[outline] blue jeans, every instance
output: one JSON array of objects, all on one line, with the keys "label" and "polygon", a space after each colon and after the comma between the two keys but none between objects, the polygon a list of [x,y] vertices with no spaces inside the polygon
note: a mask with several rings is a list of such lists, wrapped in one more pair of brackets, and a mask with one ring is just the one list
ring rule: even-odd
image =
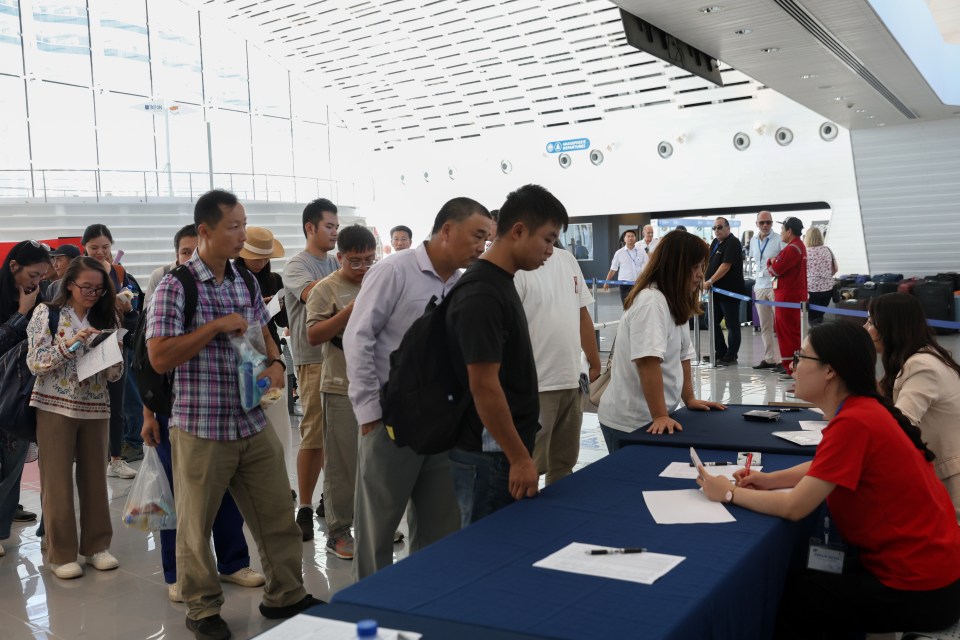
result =
[{"label": "blue jeans", "polygon": [[0,541],[10,536],[12,522],[17,508],[20,496],[20,485],[24,463],[30,444],[26,441],[9,438],[3,433],[0,437]]},{"label": "blue jeans", "polygon": [[[212,527],[212,533],[218,571],[222,574],[231,574],[250,565],[249,550],[242,529],[244,521],[231,495],[227,492],[224,496]],[[176,583],[176,530],[160,530],[160,539],[162,566],[166,583],[171,584]],[[169,436],[168,417],[157,415],[160,426],[160,444],[156,447],[169,483],[173,488],[171,446]]]},{"label": "blue jeans", "polygon": [[137,385],[135,376],[132,370],[133,354],[133,349],[125,349],[125,369],[128,373],[124,376],[125,380],[125,387],[123,401],[123,408],[124,428],[123,441],[137,448],[143,447],[143,440],[140,434],[143,426],[143,403]]},{"label": "blue jeans", "polygon": [[625,432],[600,424],[601,431],[609,453],[613,453],[623,446],[623,439],[631,432]]},{"label": "blue jeans", "polygon": [[509,490],[509,477],[510,465],[505,454],[490,452],[472,452],[454,448],[449,455],[455,491],[461,513],[461,526],[464,527],[514,502]]}]

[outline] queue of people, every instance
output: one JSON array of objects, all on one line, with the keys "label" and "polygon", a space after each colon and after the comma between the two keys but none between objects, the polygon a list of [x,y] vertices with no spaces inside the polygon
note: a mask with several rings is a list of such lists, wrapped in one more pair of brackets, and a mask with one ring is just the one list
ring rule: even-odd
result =
[{"label": "queue of people", "polygon": [[[144,293],[115,257],[109,228],[92,224],[84,234],[83,256],[26,241],[13,247],[0,272],[0,348],[27,339],[29,369],[38,377],[30,403],[36,408],[47,562],[54,576],[66,580],[83,576],[83,562],[99,571],[116,569],[105,480],[122,454],[131,424],[112,418],[127,415],[128,358],[81,381],[76,363],[95,336],[145,313],[148,359],[157,373],[174,372],[174,404],[168,417],[138,406],[143,445],[157,447],[176,497],[177,529],[161,532],[162,563],[170,600],[187,604],[186,625],[198,638],[229,639],[221,581],[263,588],[262,616],[288,618],[320,602],[303,587],[302,542],[315,537],[315,517],[326,518],[326,552],[351,564],[355,580],[391,565],[400,522],[406,511],[413,553],[511,503],[537,495],[541,474],[549,484],[570,474],[577,459],[581,422],[579,359],[585,353],[589,382],[602,372],[588,306],[592,301],[575,256],[556,247],[569,218],[561,202],[544,188],[528,184],[509,194],[496,215],[470,198],[453,198],[437,213],[429,239],[412,248],[408,227],[390,230],[395,253],[378,262],[376,236],[360,225],[339,228],[336,205],[322,198],[307,205],[301,220],[307,248],[289,261],[281,279],[269,263],[285,251],[268,229],[246,226],[246,210],[232,193],[214,189],[196,201],[194,219],[174,236],[176,260],[154,272]],[[805,570],[791,575],[778,617],[777,638],[810,637],[823,629],[883,631],[946,626],[960,618],[960,441],[951,426],[960,408],[960,366],[936,340],[915,297],[891,293],[872,300],[864,329],[845,323],[821,323],[803,341],[791,313],[772,313],[778,346],[764,333],[763,369],[781,364],[797,381],[796,395],[818,406],[830,422],[813,462],[781,472],[738,474],[733,483],[700,467],[698,480],[708,498],[791,519],[804,518],[825,502],[843,539],[860,552],[836,577]],[[666,439],[683,427],[670,414],[681,404],[698,411],[725,411],[724,404],[695,397],[691,366],[693,352],[688,322],[702,313],[701,292],[711,286],[738,293],[744,251],[725,218],[716,218],[711,245],[682,229],[655,239],[629,232],[620,264],[637,267],[612,349],[610,382],[598,405],[601,430],[610,452],[620,447],[623,435],[643,426]],[[396,446],[381,409],[380,390],[392,370],[390,357],[429,303],[445,298],[451,362],[470,399],[452,452],[424,455]],[[288,324],[303,412],[294,511],[280,439],[290,434],[286,410],[241,407],[231,336],[255,331],[266,346],[263,387],[283,393],[288,378],[277,330]],[[760,212],[747,252],[769,277],[754,288],[757,299],[806,300],[810,254],[820,261],[822,239],[808,231],[809,255],[799,218],[785,218],[778,239],[770,212]],[[9,534],[27,443],[7,441],[0,463],[0,540]],[[736,365],[740,311],[717,304],[713,321],[730,333],[712,357]],[[259,549],[263,574],[251,569],[244,522]],[[187,315],[183,271],[196,282],[196,311]],[[313,502],[321,469],[325,472],[320,504]],[[41,282],[49,266],[59,276],[49,285]],[[282,292],[279,314],[266,308]],[[80,494],[79,529],[72,497]],[[877,353],[885,375],[875,380]],[[887,472],[906,464],[905,475]]]}]

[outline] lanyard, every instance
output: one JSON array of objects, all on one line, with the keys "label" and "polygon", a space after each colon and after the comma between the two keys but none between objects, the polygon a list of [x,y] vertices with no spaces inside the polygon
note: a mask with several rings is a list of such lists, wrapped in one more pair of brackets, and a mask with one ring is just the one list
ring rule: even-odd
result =
[{"label": "lanyard", "polygon": [[761,245],[758,237],[758,244],[760,248],[759,258],[762,261],[763,256],[765,248],[768,244],[770,240],[770,235],[764,240]]},{"label": "lanyard", "polygon": [[722,241],[718,241],[718,243],[715,249],[711,252],[710,259],[712,259],[714,255],[718,252],[719,252],[723,245],[726,240]]},{"label": "lanyard", "polygon": [[636,246],[632,251],[634,251],[634,255],[631,255],[631,250],[630,249],[626,249],[625,253],[631,260],[636,269],[639,258],[639,254]]}]

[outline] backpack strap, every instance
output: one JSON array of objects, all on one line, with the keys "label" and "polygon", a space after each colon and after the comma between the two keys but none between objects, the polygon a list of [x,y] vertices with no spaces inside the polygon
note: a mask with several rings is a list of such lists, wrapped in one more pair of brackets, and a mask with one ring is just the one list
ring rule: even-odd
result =
[{"label": "backpack strap", "polygon": [[250,295],[251,307],[256,307],[256,293],[257,289],[253,275],[247,268],[237,266],[234,262],[233,266],[235,271],[240,275],[247,287]]},{"label": "backpack strap", "polygon": [[48,323],[52,339],[56,338],[61,313],[61,309],[48,304]]},{"label": "backpack strap", "polygon": [[185,265],[179,265],[169,273],[179,280],[183,287],[185,295],[184,320],[183,324],[185,333],[195,316],[198,300],[198,289],[195,277]]}]

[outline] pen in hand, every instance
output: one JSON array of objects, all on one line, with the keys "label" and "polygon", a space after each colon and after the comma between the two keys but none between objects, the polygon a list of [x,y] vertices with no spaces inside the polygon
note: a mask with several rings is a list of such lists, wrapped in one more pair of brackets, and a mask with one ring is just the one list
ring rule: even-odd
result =
[{"label": "pen in hand", "polygon": [[753,453],[748,453],[746,459],[744,469],[743,478],[749,476],[750,472],[751,465],[752,463]]},{"label": "pen in hand", "polygon": [[593,549],[586,552],[589,556],[590,555],[626,554],[642,553],[647,550],[644,548],[613,548],[609,549]]}]

